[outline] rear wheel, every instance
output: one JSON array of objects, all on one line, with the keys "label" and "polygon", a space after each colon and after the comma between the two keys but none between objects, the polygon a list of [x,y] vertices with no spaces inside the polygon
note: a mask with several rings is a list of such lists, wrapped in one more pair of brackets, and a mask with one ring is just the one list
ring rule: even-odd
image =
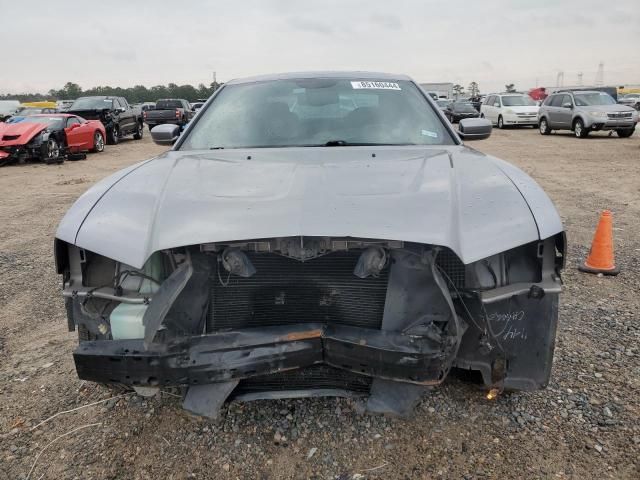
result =
[{"label": "rear wheel", "polygon": [[119,126],[115,123],[112,128],[107,132],[107,140],[108,144],[115,145],[119,143]]},{"label": "rear wheel", "polygon": [[616,130],[617,135],[622,138],[627,138],[634,134],[635,128],[636,127],[631,127],[633,128],[625,129],[620,129]]},{"label": "rear wheel", "polygon": [[499,129],[503,129],[505,127],[504,124],[503,117],[500,115],[498,118],[497,125]]},{"label": "rear wheel", "polygon": [[139,140],[142,139],[143,135],[143,129],[144,131],[143,123],[141,122],[137,122],[137,125],[135,133],[134,133],[133,137],[135,140]]},{"label": "rear wheel", "polygon": [[546,118],[542,117],[540,120],[538,127],[539,128],[539,132],[543,135],[548,135],[551,133],[551,129],[549,126]]},{"label": "rear wheel", "polygon": [[584,126],[584,122],[579,118],[575,120],[574,125],[574,133],[577,138],[586,138],[589,133],[589,129]]},{"label": "rear wheel", "polygon": [[93,147],[92,151],[98,153],[104,151],[104,144],[105,146],[104,138],[103,134],[99,131],[94,132],[94,138]]}]

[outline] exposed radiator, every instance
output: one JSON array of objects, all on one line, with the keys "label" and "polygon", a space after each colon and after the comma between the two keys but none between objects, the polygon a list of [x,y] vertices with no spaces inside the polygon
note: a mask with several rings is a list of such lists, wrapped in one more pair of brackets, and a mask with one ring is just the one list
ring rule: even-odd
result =
[{"label": "exposed radiator", "polygon": [[[272,253],[246,253],[257,270],[251,278],[231,276],[223,269],[212,275],[210,287],[211,299],[206,331],[281,325],[297,323],[317,323],[340,324],[377,329],[381,328],[388,282],[389,270],[388,265],[377,278],[360,279],[352,273],[361,253],[361,249],[341,252],[335,252],[304,262]],[[450,249],[441,248],[436,264],[446,273],[457,288],[465,288],[465,266]]]},{"label": "exposed radiator", "polygon": [[379,277],[361,279],[352,274],[361,250],[334,252],[305,262],[271,253],[247,253],[257,272],[250,278],[231,276],[223,269],[219,272],[215,272],[211,281],[211,299],[207,331],[300,323],[333,323],[377,329],[381,327],[387,288],[389,268],[385,268]]}]

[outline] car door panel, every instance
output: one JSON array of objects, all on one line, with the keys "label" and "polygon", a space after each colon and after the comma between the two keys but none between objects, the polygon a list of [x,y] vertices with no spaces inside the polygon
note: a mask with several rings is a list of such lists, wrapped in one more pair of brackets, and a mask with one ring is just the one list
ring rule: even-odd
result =
[{"label": "car door panel", "polygon": [[574,104],[570,95],[563,95],[558,108],[558,125],[562,128],[571,128],[573,109],[563,106],[568,103]]},{"label": "car door panel", "polygon": [[83,141],[83,137],[82,126],[76,118],[72,117],[64,121],[66,122],[64,130],[66,139],[67,147],[73,151],[77,151],[80,147]]}]

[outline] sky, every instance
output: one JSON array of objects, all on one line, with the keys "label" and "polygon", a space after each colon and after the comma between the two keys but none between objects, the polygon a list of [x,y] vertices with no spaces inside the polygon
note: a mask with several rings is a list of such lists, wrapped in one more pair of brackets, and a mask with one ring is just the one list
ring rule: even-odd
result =
[{"label": "sky", "polygon": [[314,70],[368,70],[407,74],[420,82],[454,82],[467,87],[471,81],[477,81],[482,92],[503,90],[508,82],[523,90],[537,85],[554,86],[558,72],[564,71],[564,85],[576,85],[581,71],[584,85],[594,83],[599,63],[604,62],[604,83],[610,85],[640,84],[640,0],[618,0],[607,2],[586,0],[459,0],[455,2],[423,0],[227,0],[84,1],[55,0],[0,0],[0,27],[4,44],[0,64],[0,93],[45,92],[71,81],[85,88],[101,85],[118,86],[211,83],[215,71],[219,82],[254,74]]}]

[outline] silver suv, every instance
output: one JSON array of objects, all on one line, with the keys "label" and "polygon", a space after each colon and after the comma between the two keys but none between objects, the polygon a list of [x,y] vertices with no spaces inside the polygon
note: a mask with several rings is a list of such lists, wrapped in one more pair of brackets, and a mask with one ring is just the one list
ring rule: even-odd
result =
[{"label": "silver suv", "polygon": [[538,113],[538,122],[540,134],[549,135],[552,130],[572,130],[577,138],[585,138],[591,131],[610,130],[615,130],[619,137],[627,138],[633,134],[638,118],[638,112],[628,106],[616,104],[615,100],[607,93],[598,91],[559,91],[546,98]]}]

